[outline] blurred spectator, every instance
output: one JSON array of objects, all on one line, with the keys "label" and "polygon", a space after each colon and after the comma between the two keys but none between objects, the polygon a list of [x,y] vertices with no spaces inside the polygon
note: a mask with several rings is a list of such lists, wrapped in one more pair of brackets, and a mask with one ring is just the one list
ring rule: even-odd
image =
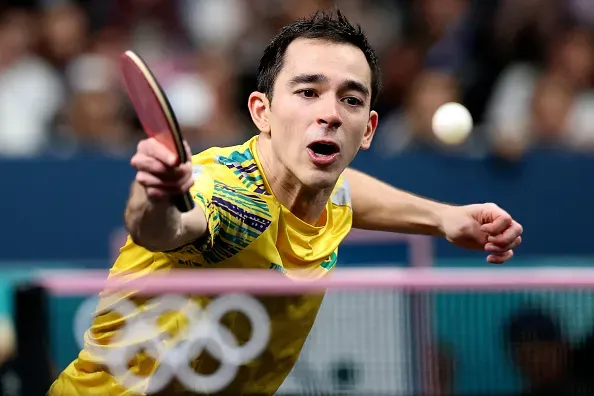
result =
[{"label": "blurred spectator", "polygon": [[502,74],[494,89],[493,95],[486,111],[485,119],[494,152],[503,158],[516,159],[522,156],[527,149],[531,138],[531,122],[530,111],[534,89],[539,72],[532,65],[525,63],[520,63],[508,67]]},{"label": "blurred spectator", "polygon": [[439,106],[448,102],[460,101],[461,91],[458,80],[450,73],[437,70],[424,70],[419,74],[410,87],[401,109],[388,115],[380,122],[374,143],[373,149],[384,154],[391,155],[406,150],[418,149],[433,151],[449,151],[464,150],[468,146],[456,147],[449,147],[437,139],[432,130],[432,117]]},{"label": "blurred spectator", "polygon": [[505,342],[508,347],[512,359],[526,383],[526,391],[521,394],[529,396],[562,395],[570,396],[591,394],[589,388],[578,378],[572,364],[571,349],[560,324],[557,318],[541,309],[535,308],[523,308],[515,313],[504,327]]},{"label": "blurred spectator", "polygon": [[59,76],[47,61],[33,52],[39,37],[39,22],[35,15],[27,10],[10,9],[0,15],[0,155],[9,156],[29,156],[39,154],[48,142],[51,121],[65,99],[65,92]]},{"label": "blurred spectator", "polygon": [[594,74],[594,49],[591,32],[580,28],[570,28],[557,39],[551,42],[548,49],[547,62],[540,67],[527,63],[516,63],[509,66],[503,73],[494,90],[487,117],[494,151],[500,155],[509,158],[517,158],[532,147],[564,148],[574,150],[591,150],[594,146],[594,127],[591,120],[594,110],[592,98],[592,78]]},{"label": "blurred spectator", "polygon": [[130,132],[130,127],[122,116],[121,110],[124,98],[119,93],[110,87],[110,80],[113,75],[113,69],[108,61],[97,56],[90,55],[80,58],[69,68],[70,80],[72,90],[67,106],[64,110],[64,116],[59,133],[60,137],[69,137],[72,141],[85,146],[93,146],[109,153],[125,152],[135,145]]},{"label": "blurred spectator", "polygon": [[446,343],[436,340],[435,344],[429,348],[429,354],[430,358],[429,363],[431,365],[428,370],[430,374],[429,382],[431,395],[436,396],[449,396],[454,395],[454,382],[456,367],[459,362],[456,361],[452,347]]},{"label": "blurred spectator", "polygon": [[593,391],[589,394],[594,394],[594,331],[590,330],[582,339],[577,342],[573,349],[573,364],[575,371],[576,377],[578,377],[582,383],[586,384],[585,388],[591,389]]},{"label": "blurred spectator", "polygon": [[187,139],[194,151],[205,149],[214,145],[232,145],[253,134],[251,126],[236,109],[237,93],[236,74],[225,54],[218,51],[201,52],[191,64],[188,70],[177,74],[165,88],[171,97],[173,109],[180,118],[179,122]]},{"label": "blurred spectator", "polygon": [[495,12],[493,31],[493,45],[499,56],[509,61],[517,60],[540,63],[544,60],[548,44],[557,37],[567,23],[566,0],[502,0]]},{"label": "blurred spectator", "polygon": [[88,20],[84,10],[72,3],[64,2],[48,8],[43,12],[40,19],[41,31],[40,53],[55,67],[59,70],[63,70],[67,65],[70,60],[80,55],[86,50],[89,39]]}]

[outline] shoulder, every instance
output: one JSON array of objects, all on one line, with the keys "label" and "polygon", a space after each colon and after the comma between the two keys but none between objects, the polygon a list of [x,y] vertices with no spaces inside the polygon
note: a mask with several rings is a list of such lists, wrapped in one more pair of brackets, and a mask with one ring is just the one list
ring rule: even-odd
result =
[{"label": "shoulder", "polygon": [[353,214],[351,202],[351,190],[347,179],[342,175],[338,180],[335,186],[330,199],[331,206],[332,226],[334,227],[333,234],[336,235],[342,235],[341,241],[350,230],[352,226],[352,222]]},{"label": "shoulder", "polygon": [[332,204],[336,206],[342,206],[351,207],[351,193],[350,186],[346,178],[342,174],[338,180],[336,184],[332,193],[331,200]]},{"label": "shoulder", "polygon": [[214,183],[251,193],[266,194],[263,179],[253,154],[255,137],[239,145],[224,147],[214,147],[196,154],[192,157],[194,181],[200,178],[206,178],[211,179]]},{"label": "shoulder", "polygon": [[239,145],[220,147],[212,147],[202,151],[192,156],[192,161],[194,164],[209,165],[225,165],[232,162],[243,162],[249,159],[253,159],[250,149],[250,143],[253,139],[253,138]]},{"label": "shoulder", "polygon": [[229,169],[230,159],[237,157],[236,153],[240,153],[245,146],[245,143],[241,145],[222,147],[213,147],[193,155],[191,160],[193,165],[194,173],[194,177],[199,176],[202,171],[206,170],[210,173],[219,173],[224,172]]},{"label": "shoulder", "polygon": [[239,219],[246,219],[246,213],[256,213],[263,216],[269,220],[271,216],[269,205],[272,201],[265,187],[265,182],[252,152],[255,148],[255,137],[240,145],[225,147],[214,147],[192,156],[193,168],[194,190],[198,197],[202,196],[208,200],[221,211],[221,215],[226,214]]}]

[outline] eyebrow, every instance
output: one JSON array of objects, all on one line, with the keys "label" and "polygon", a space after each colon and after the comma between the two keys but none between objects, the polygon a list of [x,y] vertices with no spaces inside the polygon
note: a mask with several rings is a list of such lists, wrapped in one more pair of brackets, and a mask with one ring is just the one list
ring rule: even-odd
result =
[{"label": "eyebrow", "polygon": [[[322,74],[301,74],[294,77],[289,81],[288,85],[291,87],[301,84],[326,83],[330,80],[328,77]],[[369,90],[364,84],[358,81],[350,79],[347,79],[340,83],[340,90],[347,91],[351,90],[356,91],[367,97],[370,95]]]}]

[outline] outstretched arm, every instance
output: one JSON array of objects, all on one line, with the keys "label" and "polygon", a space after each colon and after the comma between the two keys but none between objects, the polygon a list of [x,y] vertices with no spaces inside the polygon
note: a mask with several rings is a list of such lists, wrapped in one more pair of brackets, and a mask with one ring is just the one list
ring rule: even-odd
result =
[{"label": "outstretched arm", "polygon": [[151,251],[166,251],[175,249],[203,236],[207,230],[207,222],[203,210],[197,204],[190,212],[180,213],[171,201],[172,195],[188,191],[193,184],[192,175],[192,166],[190,162],[173,168],[169,151],[154,139],[146,139],[139,144],[137,153],[132,157],[131,163],[138,171],[132,186],[130,195],[125,212],[125,225],[133,241]]},{"label": "outstretched arm", "polygon": [[441,203],[422,198],[395,188],[366,174],[348,167],[343,174],[351,186],[351,194],[353,213],[353,227],[363,229],[438,236],[444,237],[455,245],[469,249],[488,251],[487,261],[493,263],[503,263],[513,257],[513,249],[521,244],[522,226],[505,211],[492,203],[458,206]]},{"label": "outstretched arm", "polygon": [[362,229],[437,236],[445,236],[441,222],[443,211],[447,209],[448,205],[426,199],[417,196],[403,191],[361,172],[348,167],[343,174],[351,186],[351,195],[353,211],[353,227]]}]

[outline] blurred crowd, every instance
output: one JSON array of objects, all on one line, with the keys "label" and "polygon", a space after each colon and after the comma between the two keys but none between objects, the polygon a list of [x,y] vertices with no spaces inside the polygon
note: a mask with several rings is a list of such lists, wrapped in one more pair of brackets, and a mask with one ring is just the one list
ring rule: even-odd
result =
[{"label": "blurred crowd", "polygon": [[[479,393],[488,395],[503,394],[511,396],[590,396],[594,394],[594,328],[588,328],[580,335],[570,335],[571,321],[565,322],[557,311],[535,301],[529,301],[512,312],[502,323],[500,328],[501,344],[496,341],[494,345],[501,345],[503,354],[513,370],[518,376],[518,391],[507,393],[496,393],[492,390]],[[467,360],[482,360],[483,355],[465,355],[467,361],[463,361],[462,354],[450,343],[437,339],[434,342],[431,356],[432,386],[435,391],[431,394],[446,396],[458,394],[457,373],[464,366],[477,366],[481,363]],[[464,333],[457,335],[462,337]]]},{"label": "blurred crowd", "polygon": [[[496,155],[515,160],[536,147],[585,152],[594,151],[594,2],[588,0],[149,0],[0,0],[0,157],[25,157],[48,154],[65,156],[93,150],[111,155],[128,155],[143,134],[123,89],[117,62],[121,53],[132,47],[148,61],[169,96],[180,123],[194,151],[213,145],[237,144],[255,133],[246,107],[248,94],[255,89],[255,76],[261,52],[283,24],[314,11],[338,5],[349,18],[361,24],[381,57],[385,87],[379,103],[380,124],[373,150],[380,156],[392,156],[410,150],[446,151],[459,155]],[[431,118],[438,105],[451,101],[462,102],[472,111],[476,128],[466,143],[452,148],[439,143],[431,132]]]},{"label": "blurred crowd", "polygon": [[553,311],[537,305],[524,307],[513,313],[503,328],[503,340],[510,358],[522,380],[523,391],[517,396],[585,396],[594,394],[594,378],[592,374],[592,345],[594,333],[588,330],[585,335],[573,341],[567,333],[567,323],[563,323],[558,315]]}]

